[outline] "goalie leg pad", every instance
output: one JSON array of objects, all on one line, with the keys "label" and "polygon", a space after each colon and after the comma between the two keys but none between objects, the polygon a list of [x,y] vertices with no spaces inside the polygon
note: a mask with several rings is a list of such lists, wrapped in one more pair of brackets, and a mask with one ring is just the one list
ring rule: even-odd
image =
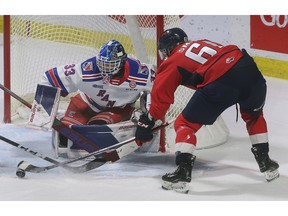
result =
[{"label": "goalie leg pad", "polygon": [[76,145],[75,146],[71,140],[68,140],[67,154],[68,158],[72,159],[76,158],[81,157],[89,153],[90,152],[85,151],[87,150],[79,149]]},{"label": "goalie leg pad", "polygon": [[67,157],[72,159],[75,158],[83,156],[85,154],[87,154],[87,151],[76,148],[75,144],[73,147],[73,142],[58,132],[56,130],[52,129],[52,147],[55,153],[55,157],[57,158],[60,157],[67,158]]},{"label": "goalie leg pad", "polygon": [[52,131],[52,148],[54,149],[55,155],[56,158],[61,157],[67,157],[67,143],[68,139],[55,130],[53,128]]}]

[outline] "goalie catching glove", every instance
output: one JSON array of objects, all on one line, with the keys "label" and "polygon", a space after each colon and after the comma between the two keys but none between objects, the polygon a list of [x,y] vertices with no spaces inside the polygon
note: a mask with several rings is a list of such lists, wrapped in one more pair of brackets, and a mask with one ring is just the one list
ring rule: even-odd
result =
[{"label": "goalie catching glove", "polygon": [[152,130],[155,124],[155,122],[149,114],[142,114],[140,117],[139,121],[138,119],[137,127],[135,135],[135,142],[136,142],[138,146],[142,146],[143,144],[144,143],[152,140],[153,139],[153,135]]}]

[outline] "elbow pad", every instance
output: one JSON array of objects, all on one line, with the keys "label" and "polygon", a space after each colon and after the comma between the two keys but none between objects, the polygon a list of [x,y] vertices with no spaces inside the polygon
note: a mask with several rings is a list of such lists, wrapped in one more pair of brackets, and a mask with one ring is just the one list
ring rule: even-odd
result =
[{"label": "elbow pad", "polygon": [[182,83],[180,84],[193,86],[195,87],[200,84],[203,83],[204,79],[199,73],[195,72],[190,72],[185,69],[181,67],[178,67],[178,70],[182,76]]}]

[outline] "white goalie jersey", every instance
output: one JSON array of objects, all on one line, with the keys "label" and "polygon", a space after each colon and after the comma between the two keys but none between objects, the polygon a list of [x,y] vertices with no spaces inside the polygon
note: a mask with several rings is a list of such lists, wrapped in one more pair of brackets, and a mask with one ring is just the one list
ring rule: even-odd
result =
[{"label": "white goalie jersey", "polygon": [[154,66],[152,65],[143,64],[139,61],[128,57],[124,67],[124,76],[120,78],[115,78],[111,79],[107,76],[103,77],[96,63],[96,57],[93,57],[79,64],[72,64],[56,67],[46,71],[41,82],[41,84],[53,86],[61,89],[61,96],[65,96],[73,92],[77,92],[79,89],[82,99],[96,112],[98,112],[105,108],[118,107],[122,107],[128,104],[134,103],[139,98],[141,91],[151,91],[152,85],[156,75]]}]

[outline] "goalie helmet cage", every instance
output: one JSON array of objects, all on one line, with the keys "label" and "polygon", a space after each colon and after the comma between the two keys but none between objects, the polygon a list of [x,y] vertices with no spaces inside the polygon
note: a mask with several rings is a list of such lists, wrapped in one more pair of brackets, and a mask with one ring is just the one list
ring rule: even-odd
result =
[{"label": "goalie helmet cage", "polygon": [[[11,15],[4,15],[4,85],[26,100],[32,102],[36,90],[37,84],[40,80],[43,73],[47,70],[53,67],[73,63],[79,63],[97,54],[101,46],[109,39],[115,39],[121,42],[130,57],[135,57],[143,62],[158,65],[161,63],[157,53],[157,40],[163,31],[172,27],[180,27],[180,16],[174,15],[139,15],[135,16],[131,15],[97,15],[93,16],[67,15],[21,15],[17,16]],[[191,96],[191,90],[180,86],[175,93],[175,101],[168,111],[166,117],[166,121],[176,117],[182,110]],[[23,114],[20,103],[5,93],[4,96],[4,122],[9,123],[17,116]],[[165,143],[167,143],[166,132],[169,128],[161,130],[160,143],[161,151],[165,151]],[[171,143],[175,143],[172,137]],[[24,117],[29,117],[27,113]]]}]

